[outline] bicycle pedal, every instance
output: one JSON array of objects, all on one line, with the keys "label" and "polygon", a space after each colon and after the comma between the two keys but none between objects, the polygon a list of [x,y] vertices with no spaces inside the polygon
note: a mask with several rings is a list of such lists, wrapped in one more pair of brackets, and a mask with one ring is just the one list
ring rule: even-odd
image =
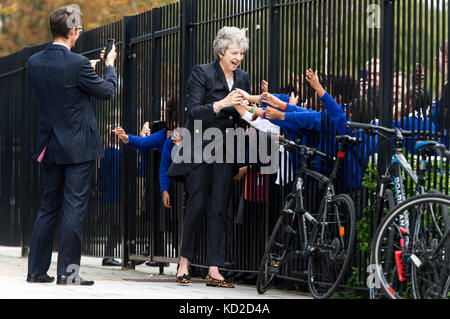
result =
[{"label": "bicycle pedal", "polygon": [[280,270],[280,264],[272,262],[270,264],[269,262],[268,268],[268,272],[271,274],[275,275],[279,274]]}]

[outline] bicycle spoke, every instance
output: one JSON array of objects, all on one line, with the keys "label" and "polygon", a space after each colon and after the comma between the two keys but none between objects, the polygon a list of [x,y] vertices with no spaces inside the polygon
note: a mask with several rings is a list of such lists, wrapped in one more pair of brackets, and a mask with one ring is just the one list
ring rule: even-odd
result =
[{"label": "bicycle spoke", "polygon": [[[450,197],[432,193],[426,195],[422,195],[411,198],[399,206],[382,221],[374,242],[374,250],[375,262],[379,267],[379,276],[388,295],[393,298],[441,298],[446,281],[449,274],[449,268],[450,252],[446,251],[449,245],[442,236],[450,225],[447,224],[449,211]],[[399,218],[405,218],[406,216],[411,222],[408,230],[398,232]]]}]

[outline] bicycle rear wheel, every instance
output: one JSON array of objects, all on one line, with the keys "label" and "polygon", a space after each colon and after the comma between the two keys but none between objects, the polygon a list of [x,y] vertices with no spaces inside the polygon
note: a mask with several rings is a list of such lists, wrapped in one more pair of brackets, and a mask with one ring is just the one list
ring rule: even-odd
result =
[{"label": "bicycle rear wheel", "polygon": [[375,267],[376,278],[388,297],[395,299],[410,298],[444,298],[444,290],[448,282],[450,253],[450,239],[448,235],[443,236],[450,226],[449,217],[450,197],[434,193],[412,197],[397,207],[382,220],[374,241],[372,254]]},{"label": "bicycle rear wheel", "polygon": [[312,238],[312,250],[308,262],[308,283],[310,291],[313,297],[319,299],[329,298],[336,290],[349,266],[350,260],[355,238],[355,207],[352,199],[347,194],[339,194],[332,199],[327,208],[326,212],[320,215],[319,223],[315,228],[314,234]]},{"label": "bicycle rear wheel", "polygon": [[[256,285],[257,290],[259,294],[263,294],[269,289],[277,275],[279,274],[288,251],[290,242],[294,234],[292,233],[293,229],[293,225],[292,216],[282,212],[276,223],[266,247],[263,257],[260,263]],[[284,210],[291,209],[292,211],[295,207],[295,197],[292,195],[287,198],[285,202]]]},{"label": "bicycle rear wheel", "polygon": [[[449,268],[444,265],[450,265],[450,237],[446,240],[440,251],[436,253],[435,258],[428,258],[428,252],[435,250],[437,245],[443,238],[450,228],[450,223],[449,206],[443,201],[438,201],[434,199],[423,205],[419,206],[416,212],[412,245],[412,252],[423,262],[419,267],[411,266],[412,275],[412,286],[415,299],[433,299],[437,298],[442,299],[447,298],[450,279],[450,273]],[[436,198],[447,199],[448,197],[441,194],[437,194]]]}]

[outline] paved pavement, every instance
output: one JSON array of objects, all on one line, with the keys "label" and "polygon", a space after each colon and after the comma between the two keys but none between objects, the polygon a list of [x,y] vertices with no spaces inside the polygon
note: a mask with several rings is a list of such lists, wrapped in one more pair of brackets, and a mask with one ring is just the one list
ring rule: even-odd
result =
[{"label": "paved pavement", "polygon": [[[163,275],[159,275],[159,268],[143,265],[137,266],[135,270],[123,270],[119,267],[101,267],[101,258],[82,257],[81,262],[80,275],[85,279],[95,280],[95,285],[90,287],[72,286],[59,286],[54,283],[48,284],[31,284],[26,282],[27,266],[27,258],[20,258],[20,248],[0,247],[0,299],[51,299],[56,298],[61,299],[310,299],[310,296],[292,291],[284,291],[273,289],[262,295],[258,294],[254,286],[238,285],[233,289],[207,287],[202,279],[196,279],[188,286],[182,286],[175,283],[176,264],[172,264],[166,268]],[[53,254],[49,275],[56,276],[56,265],[57,255]]]}]

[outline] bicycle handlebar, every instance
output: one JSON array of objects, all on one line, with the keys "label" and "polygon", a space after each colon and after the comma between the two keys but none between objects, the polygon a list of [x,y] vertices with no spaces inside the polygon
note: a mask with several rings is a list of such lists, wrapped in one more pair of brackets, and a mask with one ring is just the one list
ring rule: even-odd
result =
[{"label": "bicycle handlebar", "polygon": [[425,141],[417,141],[415,147],[416,150],[423,147],[427,147],[433,150],[440,155],[450,159],[450,151],[448,150],[447,149],[445,145],[432,140],[429,140]]},{"label": "bicycle handlebar", "polygon": [[318,149],[311,148],[304,145],[298,144],[292,141],[290,141],[280,136],[279,139],[279,143],[287,148],[292,149],[294,152],[299,153],[301,152],[308,156],[312,156],[317,155],[325,159],[329,159],[329,156],[326,154],[317,150]]},{"label": "bicycle handlebar", "polygon": [[404,136],[411,136],[414,134],[413,132],[408,130],[404,130],[400,128],[389,128],[377,125],[367,124],[365,123],[351,122],[347,121],[347,127],[361,129],[365,131],[368,131],[369,134],[379,134],[381,133],[375,131],[380,131],[388,134],[395,135],[399,132]]}]

